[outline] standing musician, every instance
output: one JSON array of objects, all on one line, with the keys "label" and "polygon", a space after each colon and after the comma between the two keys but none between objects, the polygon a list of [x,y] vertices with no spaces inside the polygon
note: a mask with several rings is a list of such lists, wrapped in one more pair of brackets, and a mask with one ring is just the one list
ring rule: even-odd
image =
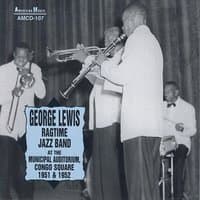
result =
[{"label": "standing musician", "polygon": [[[33,191],[32,184],[26,181],[25,180],[25,159],[24,154],[21,148],[17,142],[25,133],[25,125],[26,121],[24,111],[26,105],[30,106],[34,106],[34,96],[42,99],[46,95],[46,91],[44,83],[42,79],[41,69],[35,64],[31,62],[31,53],[29,47],[24,43],[18,43],[13,52],[14,60],[4,65],[0,66],[0,103],[1,107],[0,118],[0,158],[1,162],[0,167],[0,199],[11,199],[10,188],[13,186],[20,200],[24,199],[33,199]],[[8,129],[8,123],[9,115],[15,111],[16,108],[16,115],[13,129]],[[13,106],[14,111],[10,112],[12,101],[12,100],[19,97],[19,102],[17,107]],[[26,88],[25,84],[29,85],[29,88]]]},{"label": "standing musician", "polygon": [[121,140],[123,143],[124,159],[125,171],[128,194],[128,200],[159,200],[159,189],[158,185],[159,179],[159,145],[162,132],[163,79],[163,57],[160,45],[155,37],[150,30],[146,23],[147,16],[145,7],[141,4],[136,2],[129,5],[124,11],[122,16],[123,26],[123,30],[128,38],[125,45],[121,63],[117,65],[114,63],[106,61],[102,62],[103,59],[99,59],[99,64],[101,64],[101,75],[114,83],[122,86],[123,88],[121,114]]},{"label": "standing musician", "polygon": [[187,102],[182,99],[179,95],[179,88],[176,82],[170,81],[165,84],[164,91],[164,99],[165,97],[164,106],[164,136],[175,136],[175,139],[178,145],[178,148],[174,152],[174,200],[180,200],[183,198],[184,186],[184,176],[185,160],[190,151],[191,145],[191,138],[196,132],[196,125],[195,110],[193,106]]},{"label": "standing musician", "polygon": [[[89,180],[88,188],[90,196],[92,200],[112,200],[110,199],[120,200],[124,199],[122,188],[123,188],[122,184],[123,170],[121,167],[122,162],[121,157],[122,152],[120,140],[119,123],[120,119],[121,97],[122,88],[106,80],[100,76],[100,70],[97,65],[92,71],[87,74],[86,78],[93,84],[93,88],[90,95],[89,104],[89,126],[90,130],[93,130],[93,145],[92,154],[91,158],[89,162],[88,174],[87,176]],[[120,32],[118,27],[113,27],[106,29],[105,34],[105,39],[104,41],[106,47],[119,36]],[[108,58],[117,64],[120,62],[123,48],[122,49],[123,44],[119,44],[111,53],[112,58]],[[93,56],[88,56],[85,60],[85,55],[81,58],[77,58],[75,54],[76,59],[84,63],[82,71],[89,66],[94,58]]]}]

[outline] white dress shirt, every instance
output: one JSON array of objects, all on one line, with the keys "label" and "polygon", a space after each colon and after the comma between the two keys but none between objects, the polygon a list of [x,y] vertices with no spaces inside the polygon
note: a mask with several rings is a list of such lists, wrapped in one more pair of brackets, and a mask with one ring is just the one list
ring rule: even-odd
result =
[{"label": "white dress shirt", "polygon": [[121,112],[121,139],[122,141],[134,138],[140,136],[161,137],[162,129],[162,119],[163,85],[163,58],[160,46],[157,40],[146,25],[141,25],[135,29],[135,30],[127,39],[122,57],[122,61],[118,66],[114,63],[105,61],[102,65],[101,70],[101,75],[114,83],[118,84],[123,86],[122,107]]},{"label": "white dress shirt", "polygon": [[[195,110],[193,106],[179,97],[175,103],[175,106],[173,106],[167,107],[167,103],[165,100],[164,105],[164,135],[166,136],[170,135],[174,135],[178,144],[184,144],[190,151],[191,143],[191,136],[193,136],[196,132],[196,123]],[[176,130],[175,125],[178,123],[183,123],[184,128],[182,132]]]},{"label": "white dress shirt", "polygon": [[[31,68],[31,72],[32,72],[35,79],[35,82],[32,88],[28,89],[24,89],[24,92],[20,98],[16,118],[14,129],[11,133],[8,131],[7,126],[7,122],[12,99],[12,90],[13,90],[15,86],[18,73],[17,67],[16,66],[13,61],[10,62],[1,66],[0,67],[0,103],[1,107],[0,118],[0,135],[5,135],[13,138],[17,140],[17,139],[25,134],[25,123],[26,121],[24,112],[25,106],[26,105],[30,106],[34,106],[34,95],[35,95],[39,98],[44,98],[45,94],[46,96],[46,91],[44,83],[42,80],[42,77],[41,70],[36,64],[32,63]],[[25,68],[29,68],[29,63],[27,63],[25,67]]]},{"label": "white dress shirt", "polygon": [[[114,123],[116,122],[120,122],[121,97],[122,88],[106,80],[102,77],[100,75],[100,71],[99,67],[96,67],[96,68],[87,74],[86,77],[93,85],[93,88],[90,94],[89,103],[89,129],[92,130],[95,128],[101,128],[110,126]],[[109,59],[115,62],[119,62],[121,58],[121,51],[118,51],[113,58]],[[84,68],[88,66],[94,58],[93,56],[89,56],[86,60],[85,62],[86,64],[82,67]]]}]

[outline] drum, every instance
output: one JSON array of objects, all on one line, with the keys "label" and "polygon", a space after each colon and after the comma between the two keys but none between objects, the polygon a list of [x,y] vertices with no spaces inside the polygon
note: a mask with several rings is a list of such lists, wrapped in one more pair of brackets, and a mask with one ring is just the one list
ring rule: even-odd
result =
[{"label": "drum", "polygon": [[161,139],[160,150],[160,155],[163,156],[164,156],[173,151],[177,149],[178,145],[176,141],[175,136],[165,136]]}]

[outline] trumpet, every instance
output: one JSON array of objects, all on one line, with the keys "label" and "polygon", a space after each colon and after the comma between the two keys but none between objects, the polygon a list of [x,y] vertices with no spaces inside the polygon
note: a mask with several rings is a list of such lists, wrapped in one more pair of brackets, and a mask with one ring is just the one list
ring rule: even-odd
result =
[{"label": "trumpet", "polygon": [[[77,86],[83,79],[97,64],[94,60],[91,64],[81,73],[74,79],[73,80],[69,86],[70,87],[68,87],[63,91],[59,91],[62,97],[66,99],[68,99],[70,95]],[[109,56],[111,52],[116,46],[117,44],[121,43],[126,40],[126,36],[127,35],[123,34],[116,39],[104,49],[102,53],[106,56]]]},{"label": "trumpet", "polygon": [[[79,51],[81,49],[74,49],[58,50],[52,50],[47,47],[46,50],[47,59],[48,58],[52,58],[56,60],[58,62],[66,62],[72,60],[73,60],[73,55]],[[104,51],[106,49],[104,48],[100,48],[96,46],[89,46],[84,48],[89,54],[93,55],[97,55],[100,51]]]},{"label": "trumpet", "polygon": [[15,91],[16,92],[12,94],[12,99],[10,108],[7,123],[7,130],[11,133],[14,129],[14,127],[16,119],[17,112],[18,110],[20,97],[21,97],[24,91],[24,89],[27,89],[31,88],[34,84],[35,83],[35,79],[32,72],[31,71],[31,61],[28,69],[23,68],[21,69],[22,70],[18,69],[18,73],[14,89]]}]

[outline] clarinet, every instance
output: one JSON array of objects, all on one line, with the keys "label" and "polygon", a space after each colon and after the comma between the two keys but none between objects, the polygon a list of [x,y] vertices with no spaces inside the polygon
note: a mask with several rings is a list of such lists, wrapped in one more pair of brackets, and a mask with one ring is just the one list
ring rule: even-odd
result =
[{"label": "clarinet", "polygon": [[[68,87],[63,91],[59,91],[62,97],[66,99],[68,99],[71,94],[77,86],[84,78],[97,64],[96,62],[92,62],[92,64],[91,64],[80,74],[74,79],[73,80],[69,86],[70,87]],[[116,46],[118,44],[122,42],[126,39],[126,35],[124,34],[123,34],[116,39],[104,49],[102,53],[103,53],[105,57],[106,55],[106,57],[110,55],[110,53]]]}]

